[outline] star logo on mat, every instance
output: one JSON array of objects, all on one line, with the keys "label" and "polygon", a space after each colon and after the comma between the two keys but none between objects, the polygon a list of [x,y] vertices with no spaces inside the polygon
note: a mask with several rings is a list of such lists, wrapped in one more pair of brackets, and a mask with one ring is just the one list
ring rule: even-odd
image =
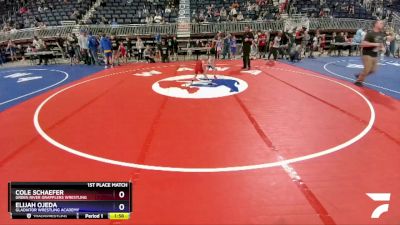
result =
[{"label": "star logo on mat", "polygon": [[166,96],[180,98],[189,98],[193,99],[212,98],[223,97],[232,95],[240,93],[247,89],[248,85],[245,81],[233,77],[217,75],[208,75],[210,79],[206,79],[203,75],[199,75],[195,80],[193,75],[182,75],[184,76],[179,76],[167,78],[154,83],[152,87],[155,92]]},{"label": "star logo on mat", "polygon": [[153,71],[150,71],[138,73],[133,74],[133,75],[138,76],[148,77],[151,76],[163,74],[159,71],[151,70]]}]

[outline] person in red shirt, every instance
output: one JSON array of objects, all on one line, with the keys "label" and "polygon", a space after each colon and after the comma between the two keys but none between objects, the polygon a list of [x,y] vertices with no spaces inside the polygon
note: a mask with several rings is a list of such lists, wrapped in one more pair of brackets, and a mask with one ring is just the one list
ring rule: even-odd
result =
[{"label": "person in red shirt", "polygon": [[265,58],[266,51],[267,45],[267,34],[266,36],[265,32],[259,31],[258,39],[258,43],[259,57],[261,58]]},{"label": "person in red shirt", "polygon": [[195,70],[194,69],[195,73],[194,79],[197,79],[197,76],[200,74],[204,75],[205,79],[209,80],[209,79],[206,72],[208,68],[207,67],[207,61],[205,57],[206,56],[201,56],[199,60],[196,61]]},{"label": "person in red shirt", "polygon": [[120,42],[119,49],[120,54],[120,58],[122,58],[125,62],[126,64],[127,62],[127,52],[126,47],[125,47],[123,42]]}]

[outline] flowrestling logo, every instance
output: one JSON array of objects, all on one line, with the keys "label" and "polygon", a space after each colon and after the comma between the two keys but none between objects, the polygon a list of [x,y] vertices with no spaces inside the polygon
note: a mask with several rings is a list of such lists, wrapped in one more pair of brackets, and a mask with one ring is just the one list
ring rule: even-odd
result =
[{"label": "flowrestling logo", "polygon": [[202,75],[199,75],[197,79],[194,79],[194,75],[183,75],[168,78],[161,80],[153,84],[152,89],[159,94],[171,97],[182,98],[198,99],[211,98],[215,98],[229,96],[237,94],[242,92],[247,89],[248,85],[246,82],[240,79],[232,77],[219,75],[215,77],[209,74],[209,80],[205,79]]},{"label": "flowrestling logo", "polygon": [[380,205],[372,212],[371,217],[371,218],[376,219],[380,218],[380,216],[384,213],[389,211],[389,204],[391,193],[366,193],[366,195],[372,199],[374,201],[380,202],[384,202],[385,203]]}]

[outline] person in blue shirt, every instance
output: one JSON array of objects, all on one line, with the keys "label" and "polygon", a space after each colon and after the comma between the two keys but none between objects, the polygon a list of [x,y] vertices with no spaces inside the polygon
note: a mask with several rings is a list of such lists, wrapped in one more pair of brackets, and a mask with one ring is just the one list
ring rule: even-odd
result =
[{"label": "person in blue shirt", "polygon": [[88,41],[88,45],[90,57],[91,62],[94,66],[96,64],[100,65],[99,61],[98,60],[98,51],[99,43],[96,37],[96,36],[93,35],[92,32],[89,32]]},{"label": "person in blue shirt", "polygon": [[158,33],[153,37],[155,38],[155,42],[158,44],[161,43],[161,37],[160,33]]},{"label": "person in blue shirt", "polygon": [[108,65],[112,65],[110,66],[113,67],[112,48],[112,44],[110,40],[106,35],[104,32],[100,41],[100,45],[102,50],[104,54],[105,69],[106,68],[108,68]]},{"label": "person in blue shirt", "polygon": [[[353,43],[356,44],[360,45],[364,38],[366,33],[366,29],[365,28],[361,28],[357,30],[356,34],[355,34],[353,39]],[[356,54],[359,54],[361,48],[359,46],[355,46],[356,52]],[[351,47],[352,49],[352,46]]]}]

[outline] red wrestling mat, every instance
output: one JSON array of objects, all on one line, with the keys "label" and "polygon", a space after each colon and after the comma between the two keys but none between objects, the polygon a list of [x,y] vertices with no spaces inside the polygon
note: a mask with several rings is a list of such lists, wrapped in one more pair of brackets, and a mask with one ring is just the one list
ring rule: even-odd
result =
[{"label": "red wrestling mat", "polygon": [[[241,71],[241,61],[222,61],[217,64],[217,71],[211,73],[219,79],[205,80],[201,75],[199,80],[192,81],[194,63],[149,64],[129,65],[107,70],[35,98],[1,113],[0,155],[0,192],[3,197],[0,206],[0,224],[55,224],[49,220],[32,221],[10,220],[7,211],[7,181],[133,181],[133,212],[130,220],[121,222],[78,220],[74,221],[60,220],[58,224],[297,224],[397,224],[400,220],[400,102],[373,91],[355,87],[351,84],[281,63],[272,64],[254,60],[252,71]],[[391,193],[389,210],[378,219],[371,219],[371,212],[384,202],[373,202],[365,193]]]}]

